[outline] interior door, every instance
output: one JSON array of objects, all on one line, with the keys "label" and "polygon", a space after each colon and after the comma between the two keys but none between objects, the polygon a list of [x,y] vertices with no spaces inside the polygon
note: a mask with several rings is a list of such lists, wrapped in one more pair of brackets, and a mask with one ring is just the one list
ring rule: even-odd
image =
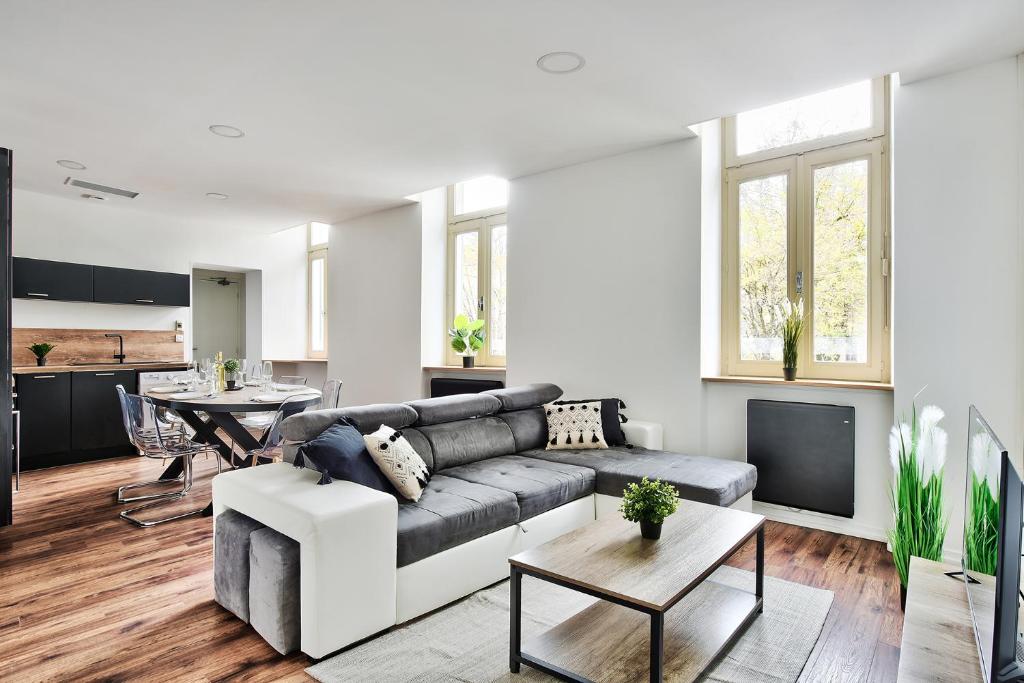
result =
[{"label": "interior door", "polygon": [[218,352],[223,352],[225,358],[242,358],[242,343],[244,339],[244,306],[239,285],[236,281],[225,285],[218,282],[200,278],[194,278],[193,283],[194,292],[193,301],[193,359],[214,358]]}]

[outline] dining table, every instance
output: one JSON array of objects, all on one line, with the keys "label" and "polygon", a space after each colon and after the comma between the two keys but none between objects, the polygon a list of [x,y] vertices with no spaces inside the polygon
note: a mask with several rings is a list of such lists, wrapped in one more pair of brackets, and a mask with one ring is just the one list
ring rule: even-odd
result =
[{"label": "dining table", "polygon": [[[238,414],[277,412],[286,401],[285,417],[295,414],[321,402],[321,392],[314,388],[289,385],[271,385],[271,387],[247,386],[231,391],[223,391],[211,394],[204,391],[187,391],[184,386],[177,391],[169,391],[172,387],[155,387],[145,393],[155,406],[173,410],[194,432],[194,441],[213,445],[225,461],[232,463],[232,447],[218,434],[218,428],[247,454],[263,448],[267,435],[267,429],[258,437],[239,421]],[[181,458],[175,458],[162,474],[161,479],[177,478],[182,472]],[[247,455],[239,460],[237,467],[249,467],[255,464],[255,455]],[[212,516],[212,501],[204,510],[203,516]]]}]

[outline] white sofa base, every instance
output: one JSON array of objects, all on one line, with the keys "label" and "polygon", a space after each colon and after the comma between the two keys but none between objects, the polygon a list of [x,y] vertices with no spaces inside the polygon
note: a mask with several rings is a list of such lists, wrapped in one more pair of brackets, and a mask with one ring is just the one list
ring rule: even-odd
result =
[{"label": "white sofa base", "polygon": [[431,611],[508,577],[509,571],[508,557],[541,544],[595,520],[594,494],[592,494],[549,511],[516,525],[498,531],[397,569],[397,622],[401,623]]}]

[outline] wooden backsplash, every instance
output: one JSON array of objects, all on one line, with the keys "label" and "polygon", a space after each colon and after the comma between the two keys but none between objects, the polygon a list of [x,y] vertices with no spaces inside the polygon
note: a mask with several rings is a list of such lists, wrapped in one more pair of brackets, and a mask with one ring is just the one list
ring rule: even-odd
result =
[{"label": "wooden backsplash", "polygon": [[175,331],[64,329],[34,328],[13,328],[12,333],[12,357],[14,366],[36,365],[35,356],[27,347],[34,343],[47,342],[56,346],[47,356],[47,362],[52,365],[65,365],[75,363],[100,362],[113,362],[113,355],[118,352],[118,339],[103,336],[109,332],[123,335],[126,361],[174,360],[184,360],[184,343],[175,341]]}]

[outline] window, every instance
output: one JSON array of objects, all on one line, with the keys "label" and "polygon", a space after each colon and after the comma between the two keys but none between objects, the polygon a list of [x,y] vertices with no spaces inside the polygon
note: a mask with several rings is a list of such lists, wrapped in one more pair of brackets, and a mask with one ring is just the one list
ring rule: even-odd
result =
[{"label": "window", "polygon": [[307,227],[307,258],[308,262],[307,275],[308,311],[307,352],[308,358],[327,358],[327,280],[326,263],[328,248],[329,225],[321,223],[310,223]]},{"label": "window", "polygon": [[798,377],[845,380],[889,381],[889,305],[888,145],[884,79],[877,79],[737,115],[725,121],[726,172],[723,238],[723,374],[731,375],[779,376],[782,358],[782,306],[787,299],[803,299],[807,322],[798,355]]},{"label": "window", "polygon": [[[472,320],[485,319],[487,332],[484,347],[477,353],[476,364],[483,366],[504,366],[506,354],[506,293],[507,235],[506,206],[508,198],[508,184],[505,180],[488,176],[456,184],[448,189],[448,293],[446,329],[450,327],[455,316],[462,314]],[[459,356],[446,344],[447,364],[460,364]]]}]

